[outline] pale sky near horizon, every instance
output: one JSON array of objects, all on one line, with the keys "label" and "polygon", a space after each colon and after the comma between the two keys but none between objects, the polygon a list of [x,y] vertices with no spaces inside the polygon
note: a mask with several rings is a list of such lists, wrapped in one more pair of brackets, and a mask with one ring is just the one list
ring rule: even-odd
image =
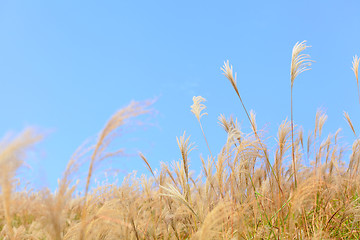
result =
[{"label": "pale sky near horizon", "polygon": [[239,90],[247,108],[256,111],[258,127],[264,129],[273,149],[278,126],[284,119],[290,117],[290,64],[292,48],[296,42],[306,40],[311,47],[305,51],[314,61],[312,69],[300,75],[294,84],[294,117],[296,124],[301,125],[306,133],[313,130],[316,110],[322,106],[329,116],[324,129],[325,135],[342,127],[343,143],[349,146],[355,140],[343,117],[343,111],[347,111],[355,124],[355,129],[359,132],[360,112],[356,81],[350,65],[355,54],[360,55],[360,1],[178,1],[33,1],[0,1],[0,74],[1,88],[0,101],[2,112],[0,120],[0,134],[5,135],[8,131],[19,132],[26,126],[35,126],[49,134],[36,148],[37,158],[30,161],[31,169],[26,170],[36,188],[47,186],[55,190],[56,184],[73,152],[89,137],[95,137],[113,113],[134,100],[158,99],[152,107],[157,112],[143,119],[149,122],[137,130],[128,130],[114,143],[113,148],[128,148],[128,155],[112,160],[111,167],[120,169],[120,176],[137,169],[139,173],[147,173],[145,166],[136,153],[141,150],[147,157],[153,168],[159,168],[161,162],[169,163],[180,158],[176,137],[186,132],[197,147],[190,155],[191,165],[199,174],[200,164],[199,154],[206,156],[208,152],[196,119],[190,111],[193,95],[205,97],[208,115],[201,119],[213,153],[218,153],[226,140],[226,135],[217,122],[217,117],[221,114],[237,116],[244,132],[250,132],[248,122],[230,82],[222,74],[220,68],[225,60],[229,60],[237,73]]}]

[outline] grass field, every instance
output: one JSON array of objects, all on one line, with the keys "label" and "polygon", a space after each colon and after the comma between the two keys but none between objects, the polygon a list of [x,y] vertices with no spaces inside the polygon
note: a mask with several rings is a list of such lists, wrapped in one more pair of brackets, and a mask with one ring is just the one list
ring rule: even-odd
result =
[{"label": "grass field", "polygon": [[[186,134],[177,138],[182,160],[171,164],[162,164],[159,171],[154,171],[143,154],[139,154],[149,171],[149,177],[137,177],[130,175],[119,185],[110,183],[91,189],[94,165],[121,152],[107,152],[110,143],[116,137],[117,129],[138,116],[149,113],[151,102],[133,102],[113,115],[99,135],[96,144],[90,147],[80,147],[70,160],[55,193],[45,189],[40,191],[23,190],[18,192],[14,190],[19,181],[16,172],[22,165],[27,153],[43,136],[30,127],[16,136],[5,136],[0,144],[1,197],[0,218],[0,239],[184,239],[360,239],[360,139],[353,141],[350,159],[344,153],[344,148],[339,143],[339,131],[323,137],[322,130],[327,118],[324,112],[317,112],[315,128],[309,136],[305,137],[300,127],[294,125],[292,101],[295,97],[292,92],[296,77],[311,66],[310,56],[302,53],[308,48],[306,42],[296,43],[293,49],[290,77],[291,89],[291,120],[284,120],[280,126],[276,137],[278,144],[275,151],[270,151],[264,142],[261,129],[257,129],[255,114],[247,111],[237,87],[236,76],[229,62],[225,62],[222,71],[233,87],[252,129],[250,133],[241,133],[236,118],[219,116],[220,125],[228,135],[227,141],[219,153],[212,152],[209,146],[204,158],[198,157],[202,164],[202,172],[196,177],[189,168],[188,155],[194,145]],[[85,189],[77,189],[76,173],[82,163],[81,158],[86,154],[90,156],[90,160]],[[206,133],[200,119],[206,115],[203,97],[197,95],[191,108],[197,120],[207,144]],[[355,56],[352,65],[358,86],[359,57]],[[349,115],[344,111],[344,116],[356,138],[357,136]],[[78,196],[75,191],[83,191]]]}]

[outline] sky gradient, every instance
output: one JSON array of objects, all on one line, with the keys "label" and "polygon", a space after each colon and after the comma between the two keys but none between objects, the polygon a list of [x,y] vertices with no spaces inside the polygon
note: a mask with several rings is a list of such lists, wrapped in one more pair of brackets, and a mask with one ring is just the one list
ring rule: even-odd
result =
[{"label": "sky gradient", "polygon": [[213,153],[218,153],[226,140],[226,134],[217,122],[219,114],[238,117],[243,132],[250,132],[248,122],[230,82],[223,76],[220,68],[225,60],[229,60],[237,73],[238,88],[247,108],[256,111],[258,127],[265,130],[267,137],[274,148],[277,128],[283,120],[290,117],[290,64],[292,48],[296,42],[306,40],[311,47],[306,51],[314,61],[312,69],[300,75],[294,82],[294,122],[303,127],[305,133],[313,130],[316,110],[322,108],[328,113],[328,120],[324,128],[325,135],[342,127],[343,144],[353,143],[354,138],[343,117],[343,110],[347,111],[355,124],[355,129],[359,131],[360,113],[356,81],[350,65],[355,54],[360,55],[360,1],[346,1],[157,1],[33,1],[0,1],[0,78],[1,83],[0,106],[2,113],[0,120],[0,134],[5,135],[8,131],[19,132],[26,126],[35,126],[48,133],[43,142],[36,146],[37,158],[30,161],[31,168],[28,172],[35,187],[49,186],[53,190],[73,152],[88,138],[95,137],[113,113],[134,100],[158,99],[152,108],[157,112],[144,120],[148,123],[136,129],[127,129],[112,148],[127,148],[129,155],[112,160],[111,167],[120,169],[121,176],[134,170],[147,174],[146,168],[135,152],[142,151],[154,168],[159,168],[161,162],[169,162],[180,159],[176,138],[186,132],[197,147],[190,155],[191,165],[197,172],[200,167],[199,155],[207,156],[208,152],[195,116],[190,111],[193,95],[205,97],[208,115],[202,118],[203,126]]}]

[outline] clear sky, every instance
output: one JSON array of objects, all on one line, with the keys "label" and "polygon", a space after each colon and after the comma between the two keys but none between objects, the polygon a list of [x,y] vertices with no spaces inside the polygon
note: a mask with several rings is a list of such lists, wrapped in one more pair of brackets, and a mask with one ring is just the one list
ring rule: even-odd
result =
[{"label": "clear sky", "polygon": [[216,121],[219,114],[237,116],[244,132],[250,132],[248,123],[237,97],[229,82],[222,74],[220,68],[225,60],[229,60],[238,76],[238,87],[247,108],[256,110],[258,127],[265,129],[270,140],[274,139],[278,127],[284,119],[290,116],[290,63],[292,47],[298,41],[307,40],[312,47],[306,51],[314,61],[312,70],[299,75],[294,84],[294,118],[296,123],[303,126],[305,133],[313,129],[316,110],[321,107],[325,109],[329,117],[324,132],[334,132],[339,128],[343,128],[344,143],[350,144],[354,139],[343,117],[343,110],[348,111],[359,132],[360,113],[355,78],[351,68],[352,57],[356,54],[360,55],[360,0],[332,1],[328,0],[310,1],[68,1],[0,1],[0,106],[1,110],[0,127],[1,136],[9,131],[18,132],[27,126],[37,126],[44,131],[51,132],[37,148],[39,158],[29,163],[33,168],[28,170],[35,186],[50,186],[53,190],[72,153],[87,139],[96,135],[115,111],[125,106],[132,100],[158,99],[153,107],[158,112],[150,118],[149,123],[138,130],[125,132],[113,148],[127,147],[129,156],[113,159],[110,166],[121,169],[121,175],[138,169],[139,173],[147,173],[143,161],[135,154],[139,149],[146,155],[153,168],[159,168],[159,163],[178,160],[180,156],[176,140],[186,130],[197,147],[190,155],[193,169],[198,170],[200,166],[199,154],[206,156],[208,152],[196,119],[190,111],[193,96],[200,95],[207,99],[206,103],[208,115],[202,118],[203,126],[213,152],[217,153],[226,141],[226,135]]}]

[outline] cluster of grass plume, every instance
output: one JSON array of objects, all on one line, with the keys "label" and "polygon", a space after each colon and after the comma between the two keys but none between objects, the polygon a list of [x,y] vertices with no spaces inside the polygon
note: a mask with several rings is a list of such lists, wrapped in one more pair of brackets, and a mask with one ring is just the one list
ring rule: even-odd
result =
[{"label": "cluster of grass plume", "polygon": [[[235,90],[252,130],[247,133],[241,131],[236,118],[219,115],[219,124],[228,136],[217,156],[212,152],[200,119],[206,115],[205,99],[200,96],[194,97],[191,109],[197,119],[209,152],[207,159],[201,156],[196,160],[202,163],[201,173],[197,176],[190,170],[189,155],[194,146],[186,132],[177,139],[180,160],[169,164],[161,163],[160,170],[154,170],[144,154],[138,153],[151,175],[138,177],[135,173],[126,177],[120,185],[106,181],[98,186],[91,189],[95,166],[107,158],[121,154],[122,150],[108,152],[109,146],[120,130],[133,118],[150,112],[150,102],[134,102],[114,114],[107,123],[94,144],[81,146],[71,158],[55,192],[45,189],[38,191],[27,189],[14,191],[19,182],[15,173],[22,165],[29,149],[43,137],[33,129],[27,129],[16,137],[6,136],[0,143],[1,198],[0,215],[0,239],[138,239],[325,239],[360,239],[360,141],[357,137],[356,131],[348,113],[344,112],[345,119],[356,137],[348,160],[343,146],[339,142],[339,131],[324,137],[322,131],[328,116],[319,110],[315,118],[315,129],[305,138],[301,128],[294,124],[292,104],[290,121],[284,120],[278,128],[276,150],[271,153],[257,127],[255,113],[247,110],[237,85],[236,75],[228,61],[221,68]],[[293,49],[290,74],[291,100],[294,81],[300,73],[309,69],[311,61],[308,55],[302,53],[307,47],[306,42],[296,43]],[[75,190],[80,191],[76,174],[88,158],[89,165],[83,194],[75,194]],[[352,63],[358,87],[359,58],[355,56]]]}]

